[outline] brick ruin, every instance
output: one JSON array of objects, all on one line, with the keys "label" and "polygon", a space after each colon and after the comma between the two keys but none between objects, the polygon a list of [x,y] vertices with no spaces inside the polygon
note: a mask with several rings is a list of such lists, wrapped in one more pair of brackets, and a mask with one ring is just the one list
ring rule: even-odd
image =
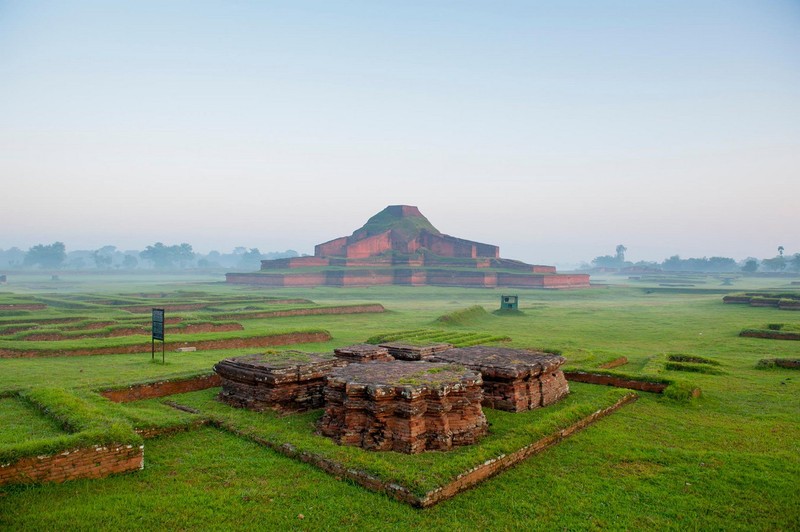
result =
[{"label": "brick ruin", "polygon": [[378,364],[352,364],[333,371],[329,377],[325,393],[326,410],[318,425],[320,433],[342,444],[359,446],[367,450],[392,451],[414,454],[429,450],[447,450],[459,445],[473,444],[487,432],[488,424],[481,408],[482,392],[480,374],[452,364],[395,361]]},{"label": "brick ruin", "polygon": [[400,285],[420,286],[425,285],[479,287],[504,287],[558,289],[589,287],[589,274],[558,274],[553,266],[534,265],[515,260],[500,258],[499,247],[492,245],[446,235],[437,230],[415,206],[392,205],[370,218],[365,225],[349,236],[337,238],[316,246],[314,256],[262,261],[261,271],[256,273],[227,273],[226,279],[228,283],[251,284],[281,287]]},{"label": "brick ruin", "polygon": [[286,351],[279,353],[252,354],[225,359],[214,366],[214,371],[220,376],[222,388],[218,399],[233,406],[259,411],[269,408],[290,412],[319,408],[324,405],[323,391],[326,377],[334,368],[342,366],[348,363],[328,353],[305,353],[297,351]]},{"label": "brick ruin", "polygon": [[523,411],[548,406],[565,397],[570,391],[561,367],[565,361],[564,357],[547,353],[497,347],[481,346],[457,348],[438,353],[430,357],[430,361],[453,363],[460,364],[480,373],[482,377],[484,394],[483,405],[491,408],[515,412]]},{"label": "brick ruin", "polygon": [[218,399],[233,406],[259,411],[269,408],[289,412],[325,407],[325,412],[318,425],[319,432],[342,444],[357,445],[369,450],[392,450],[407,453],[446,449],[475,442],[488,429],[481,406],[516,412],[549,406],[569,394],[568,384],[560,368],[566,359],[555,354],[486,346],[456,348],[444,343],[418,346],[397,342],[379,345],[357,344],[335,349],[333,354],[291,351],[248,355],[226,359],[214,366],[223,386]]}]

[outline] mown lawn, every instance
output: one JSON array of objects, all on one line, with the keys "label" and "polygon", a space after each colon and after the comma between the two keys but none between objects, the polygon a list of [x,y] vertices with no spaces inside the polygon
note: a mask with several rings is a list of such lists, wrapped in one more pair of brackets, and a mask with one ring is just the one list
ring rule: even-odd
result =
[{"label": "mown lawn", "polygon": [[[539,455],[465,493],[428,510],[417,510],[216,429],[205,428],[145,442],[145,471],[98,481],[76,481],[61,485],[0,488],[0,527],[11,529],[77,528],[94,529],[152,528],[377,529],[604,529],[664,529],[800,530],[800,371],[784,369],[755,369],[759,358],[795,358],[800,357],[800,342],[737,337],[739,330],[771,323],[800,324],[800,312],[722,304],[722,295],[689,291],[649,291],[646,287],[621,285],[570,292],[512,291],[520,296],[521,316],[492,316],[460,326],[433,323],[438,316],[479,304],[491,311],[497,308],[502,290],[391,287],[258,290],[214,284],[183,285],[173,280],[158,284],[156,290],[192,289],[226,297],[248,294],[307,298],[319,304],[381,302],[389,311],[382,314],[300,317],[242,321],[246,330],[324,328],[334,336],[331,342],[290,347],[309,351],[326,350],[394,331],[432,328],[509,336],[510,346],[560,349],[572,364],[589,365],[612,356],[627,356],[631,363],[618,369],[628,373],[656,369],[663,377],[689,379],[703,389],[703,397],[689,404],[650,394]],[[248,351],[225,350],[167,355],[167,365],[150,363],[150,354],[0,360],[0,392],[38,386],[97,388],[205,371],[222,358]],[[672,354],[704,357],[719,362],[719,375],[670,371],[653,362]],[[757,279],[755,288],[786,290],[779,280]],[[148,412],[129,407],[133,418],[147,419]],[[4,437],[18,438],[5,425],[0,430]],[[7,409],[14,399],[0,399],[0,410]],[[128,286],[147,291],[140,278]],[[735,289],[746,290],[745,279],[738,279]],[[65,311],[47,310],[41,312],[51,316]],[[0,299],[13,290],[3,286]]]}]

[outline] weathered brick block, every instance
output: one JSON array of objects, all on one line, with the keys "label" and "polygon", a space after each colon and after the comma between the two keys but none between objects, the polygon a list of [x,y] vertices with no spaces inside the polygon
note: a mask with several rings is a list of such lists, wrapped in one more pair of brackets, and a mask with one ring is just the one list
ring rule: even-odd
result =
[{"label": "weathered brick block", "polygon": [[515,412],[547,406],[560,400],[569,393],[568,384],[560,367],[566,362],[562,356],[547,353],[498,347],[482,346],[450,349],[431,356],[428,361],[455,363],[461,364],[482,374],[484,395],[483,405],[492,408]]},{"label": "weathered brick block", "polygon": [[394,361],[380,364],[352,364],[331,373],[325,390],[326,410],[318,425],[320,432],[341,444],[354,445],[370,450],[391,450],[407,453],[418,453],[428,450],[446,450],[458,445],[472,444],[487,432],[487,423],[481,407],[482,393],[480,374],[457,365]]},{"label": "weathered brick block", "polygon": [[225,359],[214,366],[214,370],[221,378],[222,388],[219,399],[233,406],[259,411],[270,408],[286,411],[299,411],[323,407],[325,378],[334,368],[344,366],[346,362],[336,358],[331,353],[305,353],[297,351],[285,351],[278,353],[255,354]]}]

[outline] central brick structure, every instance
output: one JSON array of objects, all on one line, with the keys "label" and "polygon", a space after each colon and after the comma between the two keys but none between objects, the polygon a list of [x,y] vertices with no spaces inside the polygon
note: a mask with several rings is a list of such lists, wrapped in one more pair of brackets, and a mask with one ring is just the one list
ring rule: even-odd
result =
[{"label": "central brick structure", "polygon": [[320,433],[333,439],[341,444],[359,446],[367,450],[392,451],[414,454],[429,450],[447,450],[459,445],[472,444],[487,432],[487,422],[481,407],[482,394],[480,374],[458,365],[438,363],[394,361],[376,364],[352,364],[331,372],[325,390],[326,410],[318,425]]},{"label": "central brick structure", "polygon": [[285,351],[276,353],[253,354],[225,359],[214,366],[214,370],[221,378],[222,390],[219,395],[220,400],[233,406],[259,411],[269,408],[290,412],[319,408],[324,404],[325,377],[335,368],[347,365],[346,361],[335,358],[332,353],[306,353],[298,351]]},{"label": "central brick structure", "polygon": [[523,411],[551,405],[568,395],[569,388],[561,367],[565,361],[563,356],[546,353],[499,347],[476,346],[464,348],[457,348],[432,355],[430,361],[460,364],[480,373],[482,377],[484,394],[483,405],[490,408],[515,412]]},{"label": "central brick structure", "polygon": [[418,285],[537,288],[548,289],[589,288],[589,276],[585,274],[558,274],[554,266],[534,265],[500,257],[498,246],[455,237],[440,232],[414,205],[391,205],[370,218],[364,225],[349,235],[316,245],[314,256],[308,256],[262,261],[261,273],[227,273],[226,279],[228,283],[257,284],[271,286],[327,286]]}]

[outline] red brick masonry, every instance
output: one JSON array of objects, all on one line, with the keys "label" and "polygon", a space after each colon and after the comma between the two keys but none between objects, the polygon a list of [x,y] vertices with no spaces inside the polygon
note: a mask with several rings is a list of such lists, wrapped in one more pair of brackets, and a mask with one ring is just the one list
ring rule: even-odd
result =
[{"label": "red brick masonry", "polygon": [[372,364],[352,364],[333,371],[328,378],[324,393],[326,410],[318,425],[320,432],[341,444],[358,446],[368,450],[393,451],[414,454],[429,450],[448,450],[455,446],[472,444],[487,432],[488,424],[481,408],[482,395],[480,374],[452,364],[395,361]]},{"label": "red brick masonry", "polygon": [[253,354],[225,359],[216,364],[213,369],[221,378],[222,389],[219,395],[220,400],[232,406],[258,411],[271,408],[283,411],[299,411],[322,407],[324,403],[323,391],[325,387],[325,379],[334,368],[343,366],[348,363],[329,353],[305,353],[297,351],[285,351],[278,354]]},{"label": "red brick masonry", "polygon": [[574,371],[564,373],[567,380],[571,381],[625,388],[654,393],[662,393],[669,384],[633,380],[615,376],[596,373],[591,373]]},{"label": "red brick masonry", "polygon": [[434,354],[427,360],[461,364],[482,374],[484,395],[483,406],[513,412],[518,412],[547,406],[557,402],[569,394],[568,384],[560,367],[565,361],[563,356],[548,353],[489,346],[474,346],[463,348],[456,348]]},{"label": "red brick masonry", "polygon": [[201,390],[222,385],[218,375],[214,374],[209,375],[204,375],[181,380],[157,382],[131,386],[123,389],[101,391],[100,394],[114,402],[122,403],[146,399],[156,398],[176,394],[184,393]]},{"label": "red brick masonry", "polygon": [[36,482],[64,482],[70,480],[89,478],[103,478],[111,474],[128,472],[144,469],[144,446],[111,444],[106,446],[74,449],[54,455],[25,458],[9,464],[0,464],[0,485]]}]

